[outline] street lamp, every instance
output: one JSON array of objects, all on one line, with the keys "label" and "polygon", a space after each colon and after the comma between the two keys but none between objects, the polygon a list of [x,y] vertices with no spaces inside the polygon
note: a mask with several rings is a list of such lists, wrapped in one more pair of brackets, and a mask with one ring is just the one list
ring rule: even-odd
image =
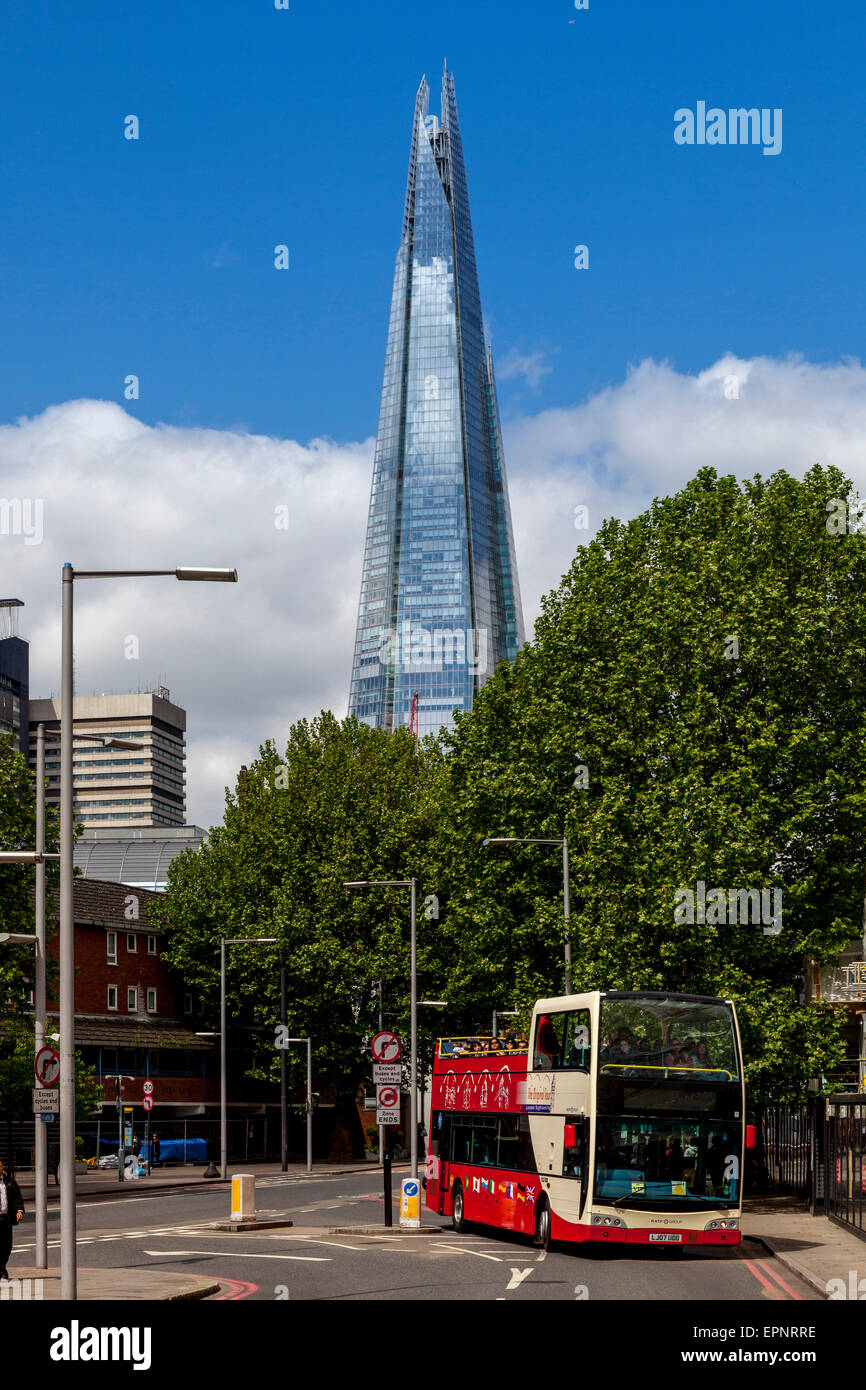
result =
[{"label": "street lamp", "polygon": [[494,1010],[492,1022],[492,1035],[494,1039],[498,1039],[498,1020],[504,1017],[514,1017],[519,1016],[519,1011],[515,1009],[508,1011]]},{"label": "street lamp", "polygon": [[74,1302],[77,1295],[75,1180],[74,1003],[75,967],[74,952],[73,857],[74,835],[73,767],[73,691],[74,687],[73,634],[74,583],[76,579],[114,579],[173,575],[179,580],[205,580],[213,582],[237,582],[237,571],[233,569],[182,568],[143,570],[75,570],[68,561],[62,568],[61,671],[61,699],[60,900],[59,916],[60,978],[60,1189],[61,1211],[61,1299]]},{"label": "street lamp", "polygon": [[565,995],[571,994],[572,979],[571,974],[571,944],[569,932],[570,912],[569,855],[568,838],[512,837],[488,837],[483,840],[484,847],[518,844],[535,844],[547,846],[562,846],[564,915],[566,930],[564,953]]},{"label": "street lamp", "polygon": [[307,1060],[306,1137],[307,1144],[306,1157],[306,1172],[312,1172],[312,1116],[313,1110],[311,1054],[311,1036],[295,1038],[288,1037],[284,1040],[286,1044],[295,1043],[305,1043],[307,1051]]},{"label": "street lamp", "polygon": [[221,938],[220,953],[220,1062],[221,1073],[220,1084],[220,1172],[223,1180],[227,1179],[227,1074],[226,1005],[226,962],[225,949],[227,945],[246,944],[276,944],[277,938]]},{"label": "street lamp", "polygon": [[[429,1140],[429,1133],[425,1118],[425,1101],[424,1097],[426,1088],[425,1083],[425,1077],[422,1073],[420,1086],[421,1102],[421,1122],[422,1128],[427,1132]],[[448,1006],[448,1001],[438,1000],[421,1000],[419,1006],[445,1010]],[[429,1145],[425,1145],[425,1159],[429,1149]]]},{"label": "street lamp", "polygon": [[391,886],[411,889],[410,966],[410,1157],[412,1178],[418,1179],[417,1089],[417,968],[416,945],[416,882],[414,878],[401,880],[344,881],[343,887],[354,889]]},{"label": "street lamp", "polygon": [[[36,863],[35,904],[35,925],[38,942],[34,992],[35,1048],[37,1054],[44,1043],[46,1012],[46,982],[45,959],[46,933],[45,910],[45,858]],[[47,1268],[47,1226],[45,1218],[47,1199],[47,1155],[48,1137],[43,1125],[37,1125],[35,1134],[36,1248],[35,1264],[37,1268]],[[44,722],[37,725],[36,742],[36,849],[44,855],[46,803],[45,770],[46,734]],[[141,750],[145,745],[127,740],[99,735],[75,732],[72,740],[94,743],[106,749]]]},{"label": "street lamp", "polygon": [[[35,1131],[36,1185],[35,1190],[36,1268],[47,1269],[47,1138],[43,1123],[37,1123]],[[45,1005],[45,942],[43,929],[42,935],[7,932],[0,933],[0,945],[11,944],[31,944],[35,950],[34,1011],[35,1031],[35,1056],[39,1053],[44,1041]],[[37,860],[38,871],[44,876],[44,862]],[[37,841],[39,832],[37,822]]]}]

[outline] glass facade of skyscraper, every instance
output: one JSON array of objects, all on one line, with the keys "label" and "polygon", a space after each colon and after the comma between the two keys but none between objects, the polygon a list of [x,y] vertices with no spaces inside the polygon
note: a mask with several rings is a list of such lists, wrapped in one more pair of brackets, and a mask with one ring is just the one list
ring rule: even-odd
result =
[{"label": "glass facade of skyscraper", "polygon": [[395,270],[349,706],[362,721],[389,729],[409,723],[414,694],[418,694],[418,722],[421,735],[450,723],[453,709],[468,710],[479,687],[502,658],[513,659],[524,637],[492,362],[484,335],[465,172],[453,80],[447,69],[443,76],[441,120],[428,114],[428,86],[423,80],[416,100],[402,236]]}]

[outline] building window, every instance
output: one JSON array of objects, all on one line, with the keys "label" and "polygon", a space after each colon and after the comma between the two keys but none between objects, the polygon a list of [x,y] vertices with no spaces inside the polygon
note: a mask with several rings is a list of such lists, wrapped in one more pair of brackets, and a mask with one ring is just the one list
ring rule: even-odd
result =
[{"label": "building window", "polygon": [[157,992],[155,988],[147,988],[147,1011],[155,1014],[157,1007]]},{"label": "building window", "polygon": [[184,993],[184,1015],[192,1015],[193,1011],[193,998],[192,993]]},{"label": "building window", "polygon": [[157,939],[155,935],[148,935],[147,940],[147,953],[151,955],[157,955]]},{"label": "building window", "polygon": [[118,1007],[118,986],[112,985],[107,987],[107,1008],[111,1011],[116,1011]]},{"label": "building window", "polygon": [[130,1011],[136,1011],[138,1002],[137,995],[137,991],[136,987],[128,987],[127,992],[127,1009]]},{"label": "building window", "polygon": [[133,933],[127,933],[127,949],[128,953],[137,953],[137,934]]},{"label": "building window", "polygon": [[107,963],[113,965],[117,965],[117,933],[113,931],[109,931],[106,935],[107,949]]}]

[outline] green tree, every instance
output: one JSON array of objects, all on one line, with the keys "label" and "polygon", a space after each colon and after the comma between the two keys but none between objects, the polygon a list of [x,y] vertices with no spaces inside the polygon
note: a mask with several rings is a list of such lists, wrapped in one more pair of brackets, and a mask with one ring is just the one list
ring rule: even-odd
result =
[{"label": "green tree", "polygon": [[[388,1022],[403,1025],[407,1017],[409,969],[409,892],[397,889],[352,892],[342,887],[346,880],[419,877],[419,895],[423,895],[427,853],[438,823],[444,759],[434,740],[419,746],[405,728],[390,736],[350,718],[342,722],[327,714],[292,726],[284,758],[270,741],[228,795],[224,820],[201,849],[180,856],[171,866],[166,894],[151,912],[171,930],[166,959],[195,991],[210,1001],[212,1021],[217,1024],[220,937],[277,937],[277,945],[227,948],[227,1005],[229,1018],[246,1027],[245,1038],[259,1040],[253,1074],[277,1079],[279,1054],[274,1045],[279,1012],[279,966],[288,968],[289,1035],[313,1037],[316,1090],[331,1086],[340,1098],[352,1097],[362,1076],[369,1074],[369,1057],[362,1059],[362,1041],[374,1031],[378,1013],[378,981],[383,980],[384,1008],[399,1015]],[[423,978],[434,984],[436,937],[425,930],[419,955]],[[304,1064],[301,1048],[288,1050],[293,1082],[301,1082]]]},{"label": "green tree", "polygon": [[[33,775],[10,736],[0,736],[0,850],[34,850],[36,841],[35,808],[35,785]],[[23,1020],[30,1011],[28,1000],[34,973],[34,951],[31,945],[0,946],[0,1018]],[[33,903],[34,869],[30,864],[0,864],[0,920],[4,932],[34,934],[34,908]],[[46,815],[46,848],[56,853],[58,845],[58,816],[53,810]],[[46,865],[46,897],[55,890],[58,878],[56,863]]]},{"label": "green tree", "polygon": [[[449,908],[440,945],[449,964],[448,998],[481,1023],[490,1006],[562,992],[563,927],[560,858],[538,847],[482,849],[484,836],[568,836],[571,845],[573,987],[668,989],[733,997],[738,1004],[752,1092],[772,1086],[792,1091],[803,1077],[821,1074],[841,1055],[838,1015],[821,1003],[800,1007],[794,984],[805,957],[828,963],[861,928],[866,830],[866,545],[860,534],[831,534],[827,509],[852,486],[837,470],[814,467],[802,482],[782,473],[743,484],[705,468],[681,491],[627,524],[611,519],[578,555],[559,588],[545,600],[535,636],[511,666],[502,664],[448,738],[448,779],[433,871]],[[696,890],[699,879],[710,889],[781,889],[783,912],[779,935],[765,935],[762,926],[675,920],[676,890]]]},{"label": "green tree", "polygon": [[[0,1113],[8,1123],[32,1117],[32,1089],[35,1083],[33,1067],[35,1047],[33,1011],[28,998],[34,982],[34,950],[31,944],[0,945]],[[9,736],[0,740],[0,848],[32,850],[36,842],[35,779]],[[0,918],[5,932],[34,935],[34,868],[30,865],[0,865]],[[76,1119],[87,1119],[101,1096],[92,1068],[86,1067],[80,1054],[76,1054]],[[46,936],[51,935],[55,913],[50,909],[56,898],[58,875],[56,860],[46,864]],[[46,807],[45,839],[47,851],[56,853],[59,846],[59,815],[56,808]],[[49,997],[58,974],[56,963],[49,956],[46,961],[47,986]]]}]

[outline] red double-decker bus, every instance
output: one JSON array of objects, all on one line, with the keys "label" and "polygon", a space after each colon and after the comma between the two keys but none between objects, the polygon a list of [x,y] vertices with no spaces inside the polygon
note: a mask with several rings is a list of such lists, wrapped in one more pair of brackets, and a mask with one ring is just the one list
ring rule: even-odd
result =
[{"label": "red double-decker bus", "polygon": [[534,1006],[529,1042],[476,1038],[442,1038],[437,1045],[432,1082],[430,1140],[426,1188],[427,1208],[450,1217],[457,1232],[470,1220],[528,1235],[545,1249],[552,1239],[677,1245],[736,1244],[740,1239],[745,1104],[739,1031],[731,1000],[657,992],[607,991],[542,1000]]}]

